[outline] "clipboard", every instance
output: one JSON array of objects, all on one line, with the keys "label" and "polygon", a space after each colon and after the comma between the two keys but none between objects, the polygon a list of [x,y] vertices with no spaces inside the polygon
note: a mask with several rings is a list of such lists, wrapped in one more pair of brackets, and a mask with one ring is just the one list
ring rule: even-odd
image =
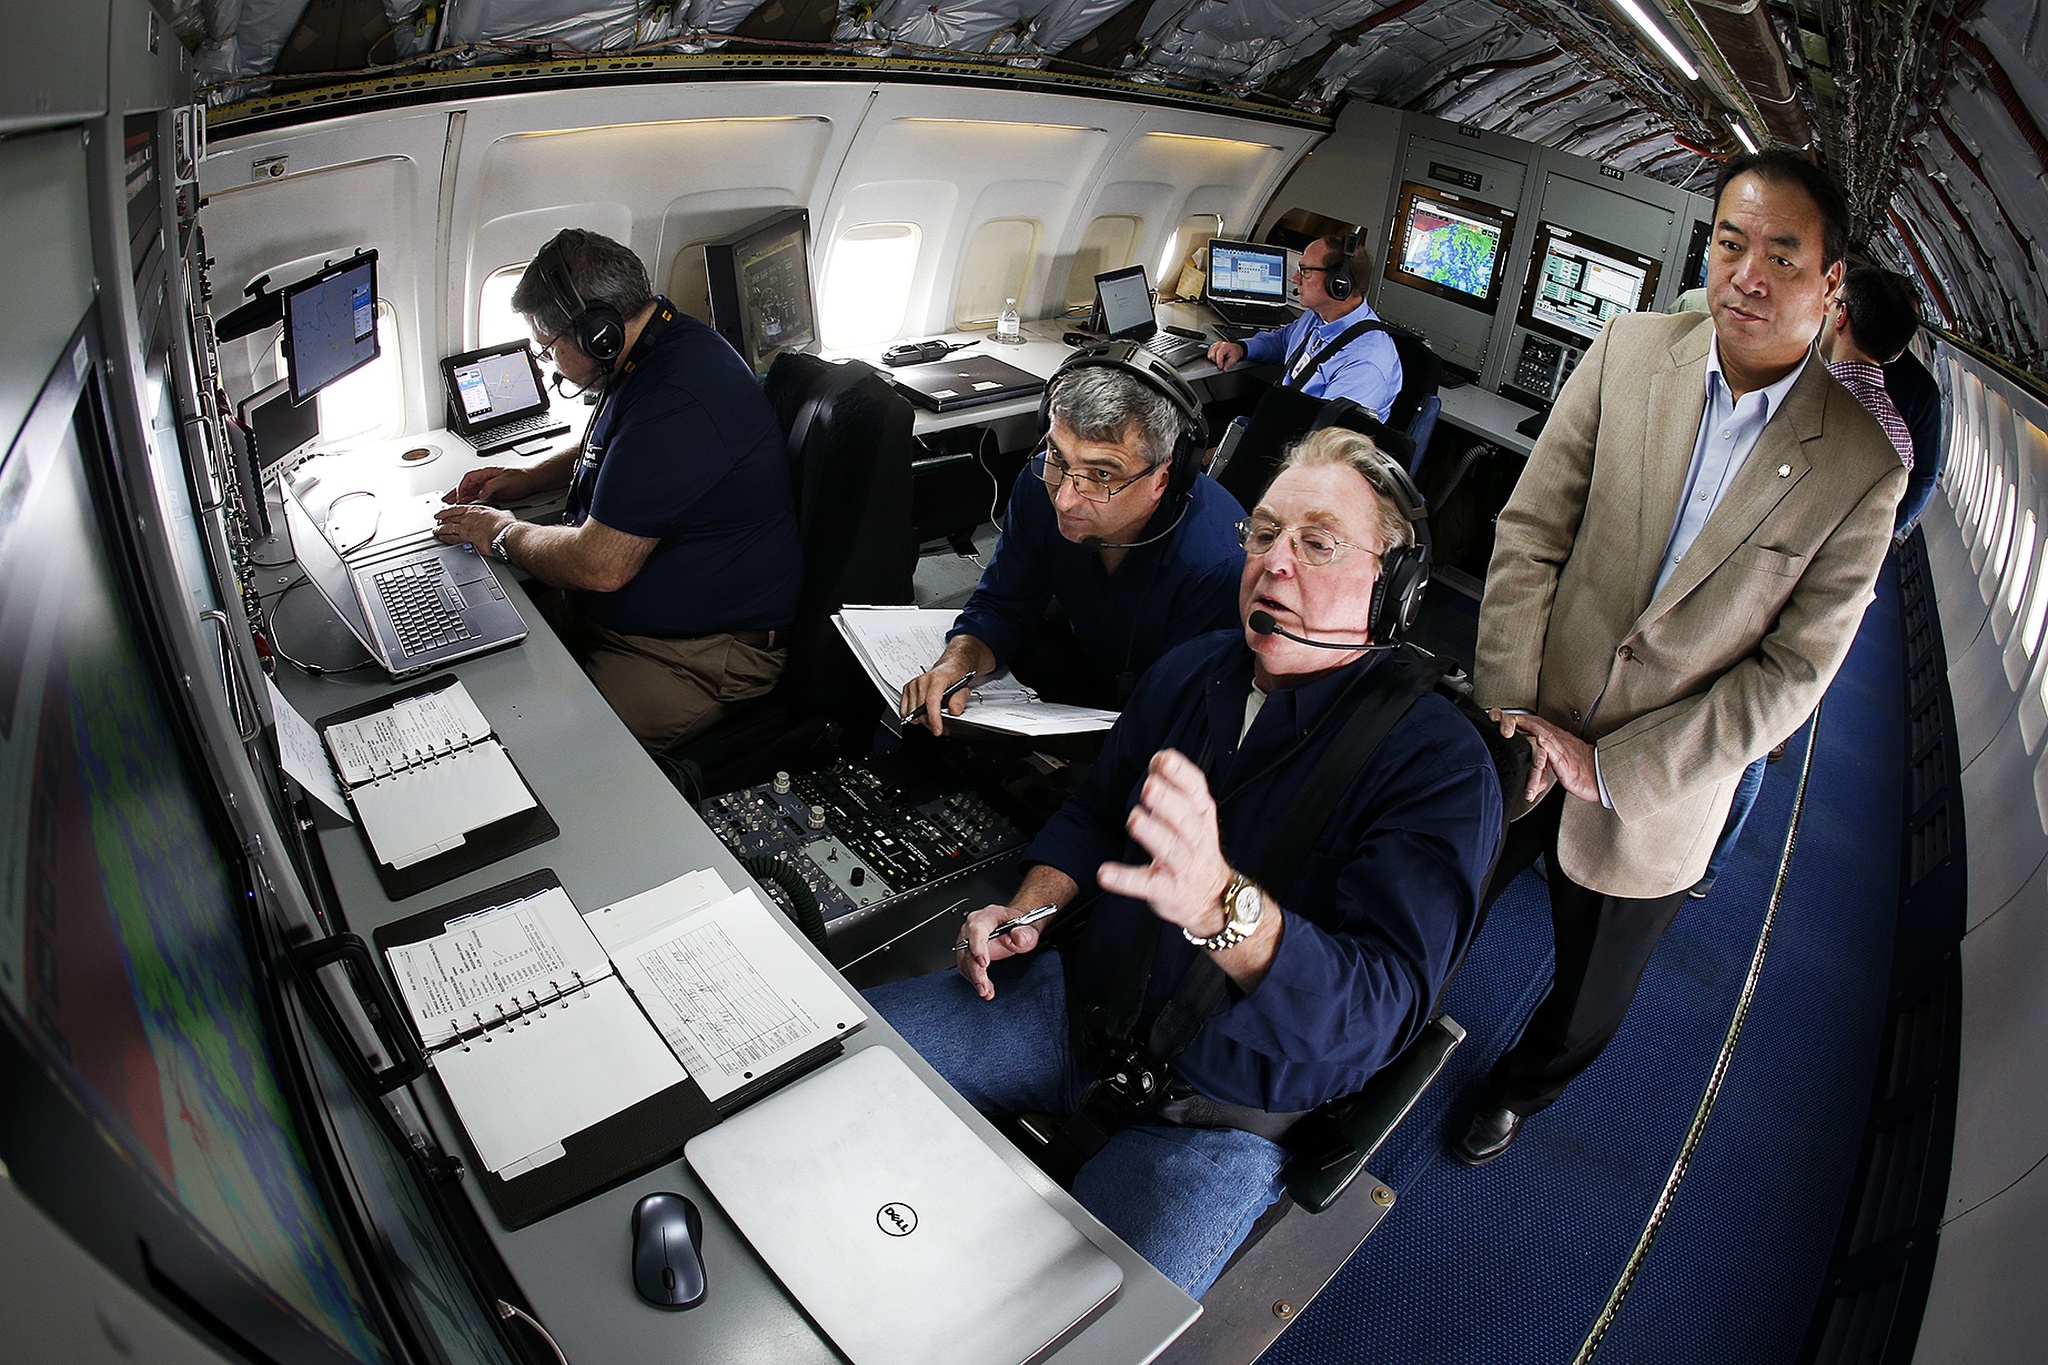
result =
[{"label": "clipboard", "polygon": [[[534,803],[532,807],[468,831],[462,845],[398,869],[380,860],[360,821],[356,823],[381,886],[390,900],[400,901],[559,835],[559,827],[543,804],[508,747],[498,742]],[[323,737],[330,727],[358,720],[391,708],[396,703],[444,689],[459,681],[446,672],[382,695],[374,700],[321,717],[313,726]]]},{"label": "clipboard", "polygon": [[[562,1140],[563,1155],[508,1178],[485,1169],[464,1129],[468,1171],[507,1230],[524,1227],[678,1157],[688,1139],[716,1125],[721,1117],[696,1082],[687,1079]],[[444,934],[451,920],[562,886],[553,869],[543,869],[378,928],[372,935],[386,973],[391,969],[381,954]],[[417,1040],[419,1032],[409,1013],[402,1011]],[[451,1097],[449,1108],[459,1121],[461,1116]]]}]

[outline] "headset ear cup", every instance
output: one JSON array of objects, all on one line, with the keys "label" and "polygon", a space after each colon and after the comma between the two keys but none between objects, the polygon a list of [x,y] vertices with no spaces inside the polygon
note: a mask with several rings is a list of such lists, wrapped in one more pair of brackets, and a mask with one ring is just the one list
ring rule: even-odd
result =
[{"label": "headset ear cup", "polygon": [[1378,645],[1399,644],[1412,628],[1419,613],[1429,577],[1430,552],[1426,545],[1407,546],[1387,556],[1373,590],[1369,629],[1372,642]]},{"label": "headset ear cup", "polygon": [[624,320],[615,308],[602,302],[587,304],[575,325],[575,340],[579,348],[594,361],[607,365],[616,360],[623,350],[625,333]]}]

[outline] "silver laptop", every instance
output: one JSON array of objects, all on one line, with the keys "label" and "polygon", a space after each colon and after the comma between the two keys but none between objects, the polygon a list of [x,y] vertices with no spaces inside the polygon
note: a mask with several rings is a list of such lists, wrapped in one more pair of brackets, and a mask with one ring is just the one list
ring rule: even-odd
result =
[{"label": "silver laptop", "polygon": [[332,546],[287,479],[282,479],[283,503],[297,562],[346,626],[394,677],[403,677],[523,639],[528,632],[524,620],[485,559],[470,545],[443,545],[426,532],[343,556]]},{"label": "silver laptop", "polygon": [[1287,292],[1288,268],[1285,247],[1216,238],[1208,244],[1206,299],[1214,311],[1229,323],[1259,328],[1280,327],[1290,323],[1300,310],[1289,304]]},{"label": "silver laptop", "polygon": [[992,1151],[886,1046],[865,1048],[801,1079],[688,1141],[687,1162],[782,1284],[854,1365],[1018,1365],[1041,1356],[1090,1320],[1122,1286],[1122,1270]]}]

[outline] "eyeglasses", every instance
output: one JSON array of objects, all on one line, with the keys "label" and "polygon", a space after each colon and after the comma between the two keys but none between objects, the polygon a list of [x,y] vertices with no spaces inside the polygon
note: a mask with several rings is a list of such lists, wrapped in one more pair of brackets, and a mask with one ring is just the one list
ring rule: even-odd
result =
[{"label": "eyeglasses", "polygon": [[1297,264],[1295,274],[1310,273],[1335,273],[1340,267],[1333,265],[1317,265]]},{"label": "eyeglasses", "polygon": [[1146,477],[1154,470],[1148,469],[1119,483],[1115,476],[1107,471],[1071,469],[1065,461],[1048,449],[1042,449],[1031,458],[1031,466],[1035,475],[1056,495],[1063,482],[1071,482],[1081,497],[1094,502],[1107,503],[1120,493]]},{"label": "eyeglasses", "polygon": [[1251,556],[1267,555],[1284,533],[1289,536],[1293,554],[1304,564],[1316,567],[1327,566],[1340,557],[1343,551],[1357,549],[1378,559],[1379,553],[1341,540],[1318,527],[1289,527],[1264,519],[1246,519],[1235,524],[1239,545]]},{"label": "eyeglasses", "polygon": [[567,327],[547,337],[545,341],[538,342],[534,347],[535,354],[542,359],[551,358],[551,352],[556,343],[570,331]]}]

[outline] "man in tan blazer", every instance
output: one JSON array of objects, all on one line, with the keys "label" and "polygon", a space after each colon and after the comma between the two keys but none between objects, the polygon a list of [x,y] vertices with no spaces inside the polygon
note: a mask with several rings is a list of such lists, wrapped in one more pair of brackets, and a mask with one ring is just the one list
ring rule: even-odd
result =
[{"label": "man in tan blazer", "polygon": [[1795,730],[1820,700],[1855,637],[1886,549],[1906,474],[1880,428],[1810,351],[1841,280],[1846,239],[1844,199],[1826,174],[1789,151],[1777,149],[1729,161],[1720,179],[1707,290],[1711,316],[1634,314],[1614,318],[1568,382],[1500,519],[1480,620],[1474,685],[1506,733],[1526,733],[1537,751],[1529,796],[1541,803],[1513,828],[1493,885],[1499,889],[1546,853],[1557,938],[1554,982],[1515,1046],[1497,1061],[1453,1155],[1477,1166],[1507,1150],[1525,1117],[1551,1104],[1617,1032],[1651,952],[1705,866],[1744,766]]}]

